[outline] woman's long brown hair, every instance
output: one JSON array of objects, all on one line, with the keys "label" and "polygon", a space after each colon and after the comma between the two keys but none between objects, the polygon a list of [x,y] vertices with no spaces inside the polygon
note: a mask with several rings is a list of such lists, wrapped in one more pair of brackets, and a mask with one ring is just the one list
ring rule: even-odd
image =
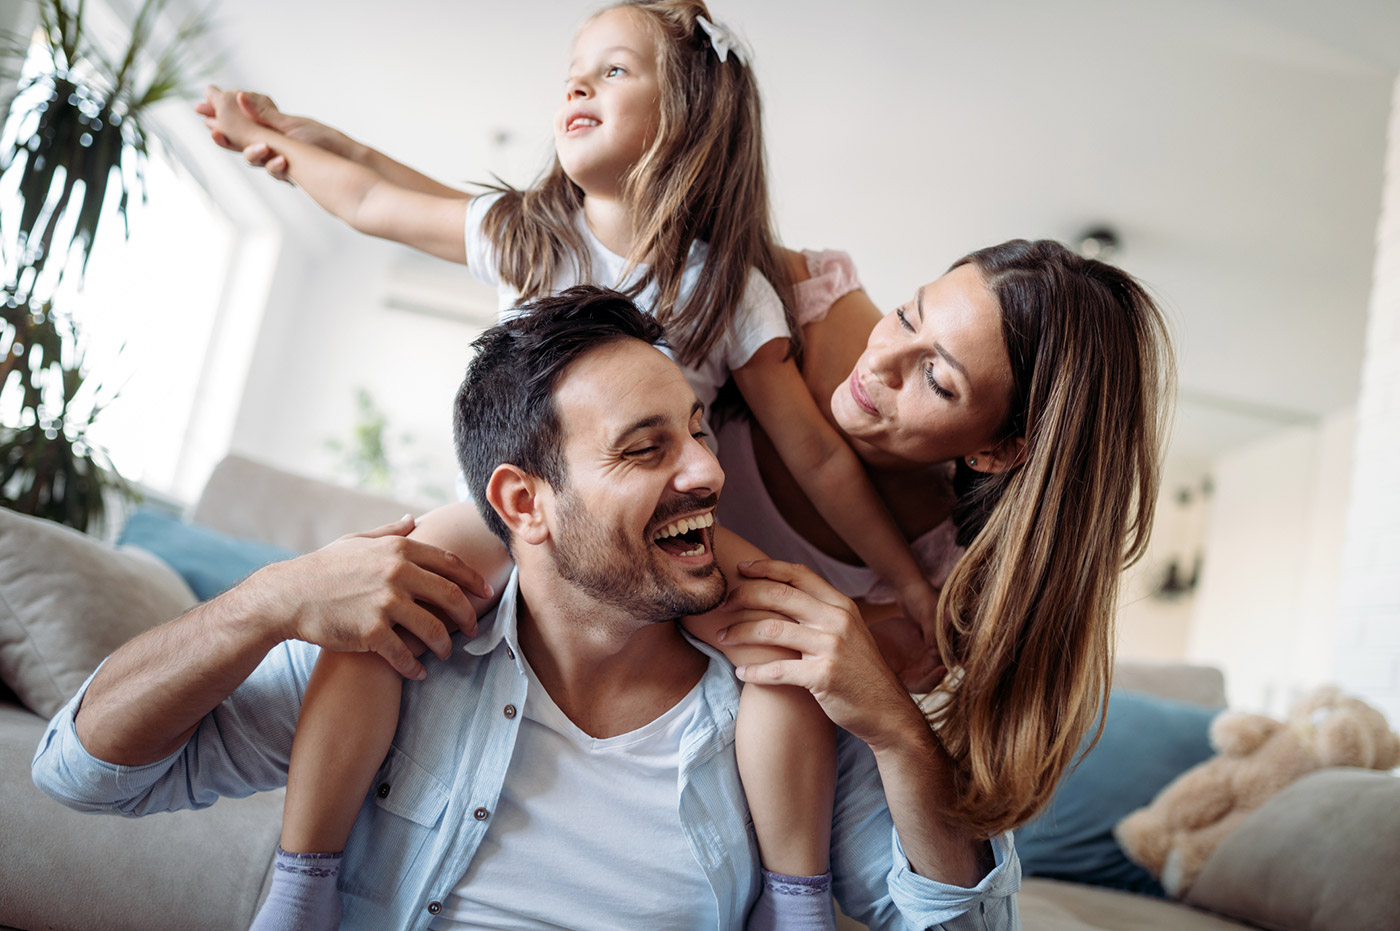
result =
[{"label": "woman's long brown hair", "polygon": [[[653,311],[683,362],[694,364],[708,355],[724,332],[745,291],[751,269],[757,270],[775,287],[786,309],[795,350],[801,337],[791,318],[789,275],[778,253],[770,216],[758,88],[751,68],[732,53],[721,63],[696,17],[712,18],[701,0],[628,0],[615,6],[639,13],[656,32],[661,113],[655,142],[627,174],[623,187],[637,233],[629,264],[646,267],[627,293],[634,298],[654,282],[659,296]],[[494,245],[502,278],[528,301],[551,293],[555,268],[572,261],[584,281],[591,280],[588,251],[574,220],[583,203],[583,192],[567,177],[557,157],[544,178],[529,191],[499,186],[503,194],[484,217],[483,230]],[[679,303],[682,276],[693,243],[707,243],[708,253],[696,285],[683,305]]]},{"label": "woman's long brown hair", "polygon": [[1169,332],[1160,310],[1136,280],[1113,266],[1079,257],[1056,242],[1016,240],[973,253],[953,265],[973,264],[1001,306],[1003,335],[1013,371],[1014,399],[1003,437],[1026,439],[1019,466],[987,476],[958,463],[956,521],[966,550],[941,592],[939,646],[948,667],[962,672],[947,701],[930,716],[956,765],[954,820],[984,837],[1024,823],[1047,802],[1090,728],[1102,729],[1101,711],[1111,684],[1116,603],[1121,571],[1142,557],[1150,535],[1175,371]]}]

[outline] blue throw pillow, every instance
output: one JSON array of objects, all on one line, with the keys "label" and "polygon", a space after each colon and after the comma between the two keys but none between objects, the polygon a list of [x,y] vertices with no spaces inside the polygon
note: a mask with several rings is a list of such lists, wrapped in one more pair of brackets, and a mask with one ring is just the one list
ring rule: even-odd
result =
[{"label": "blue throw pillow", "polygon": [[1024,874],[1069,880],[1165,897],[1162,887],[1148,872],[1128,860],[1111,834],[1114,825],[1129,813],[1150,803],[1178,774],[1215,755],[1208,741],[1208,725],[1221,710],[1130,691],[1112,691],[1100,740],[1063,779],[1049,805],[1035,818],[1015,831],[1015,842]]},{"label": "blue throw pillow", "polygon": [[233,537],[203,526],[187,523],[176,516],[146,508],[138,508],[129,518],[117,542],[121,545],[132,545],[150,552],[173,567],[182,577],[201,601],[210,599],[236,584],[252,572],[268,564],[290,558],[299,554],[270,544]]}]

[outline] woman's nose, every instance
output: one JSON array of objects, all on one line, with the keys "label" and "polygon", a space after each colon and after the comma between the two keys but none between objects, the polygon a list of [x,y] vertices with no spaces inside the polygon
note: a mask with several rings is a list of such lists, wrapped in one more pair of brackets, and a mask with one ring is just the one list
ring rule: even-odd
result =
[{"label": "woman's nose", "polygon": [[906,361],[898,348],[881,341],[871,340],[866,352],[866,364],[870,373],[891,389],[900,387],[904,379],[904,368]]}]

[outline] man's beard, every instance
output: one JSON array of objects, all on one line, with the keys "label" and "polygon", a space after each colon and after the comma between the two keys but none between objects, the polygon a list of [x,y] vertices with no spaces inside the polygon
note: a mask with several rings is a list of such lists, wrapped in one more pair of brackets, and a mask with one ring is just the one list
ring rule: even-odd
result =
[{"label": "man's beard", "polygon": [[[723,601],[727,591],[727,580],[716,562],[684,570],[696,582],[687,586],[666,571],[667,555],[652,542],[631,538],[620,527],[610,532],[592,517],[568,490],[561,498],[560,524],[553,555],[558,574],[600,602],[618,607],[636,618],[650,622],[668,621],[711,611]],[[715,497],[686,496],[659,509],[650,526],[659,527],[676,515],[713,507]]]}]

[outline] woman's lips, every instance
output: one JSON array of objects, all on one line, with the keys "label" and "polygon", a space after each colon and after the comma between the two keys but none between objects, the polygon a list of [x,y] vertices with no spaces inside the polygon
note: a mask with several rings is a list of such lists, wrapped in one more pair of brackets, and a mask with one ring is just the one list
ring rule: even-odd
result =
[{"label": "woman's lips", "polygon": [[858,370],[854,370],[849,381],[850,392],[855,402],[863,411],[874,416],[878,416],[879,412],[872,401],[860,379]]}]

